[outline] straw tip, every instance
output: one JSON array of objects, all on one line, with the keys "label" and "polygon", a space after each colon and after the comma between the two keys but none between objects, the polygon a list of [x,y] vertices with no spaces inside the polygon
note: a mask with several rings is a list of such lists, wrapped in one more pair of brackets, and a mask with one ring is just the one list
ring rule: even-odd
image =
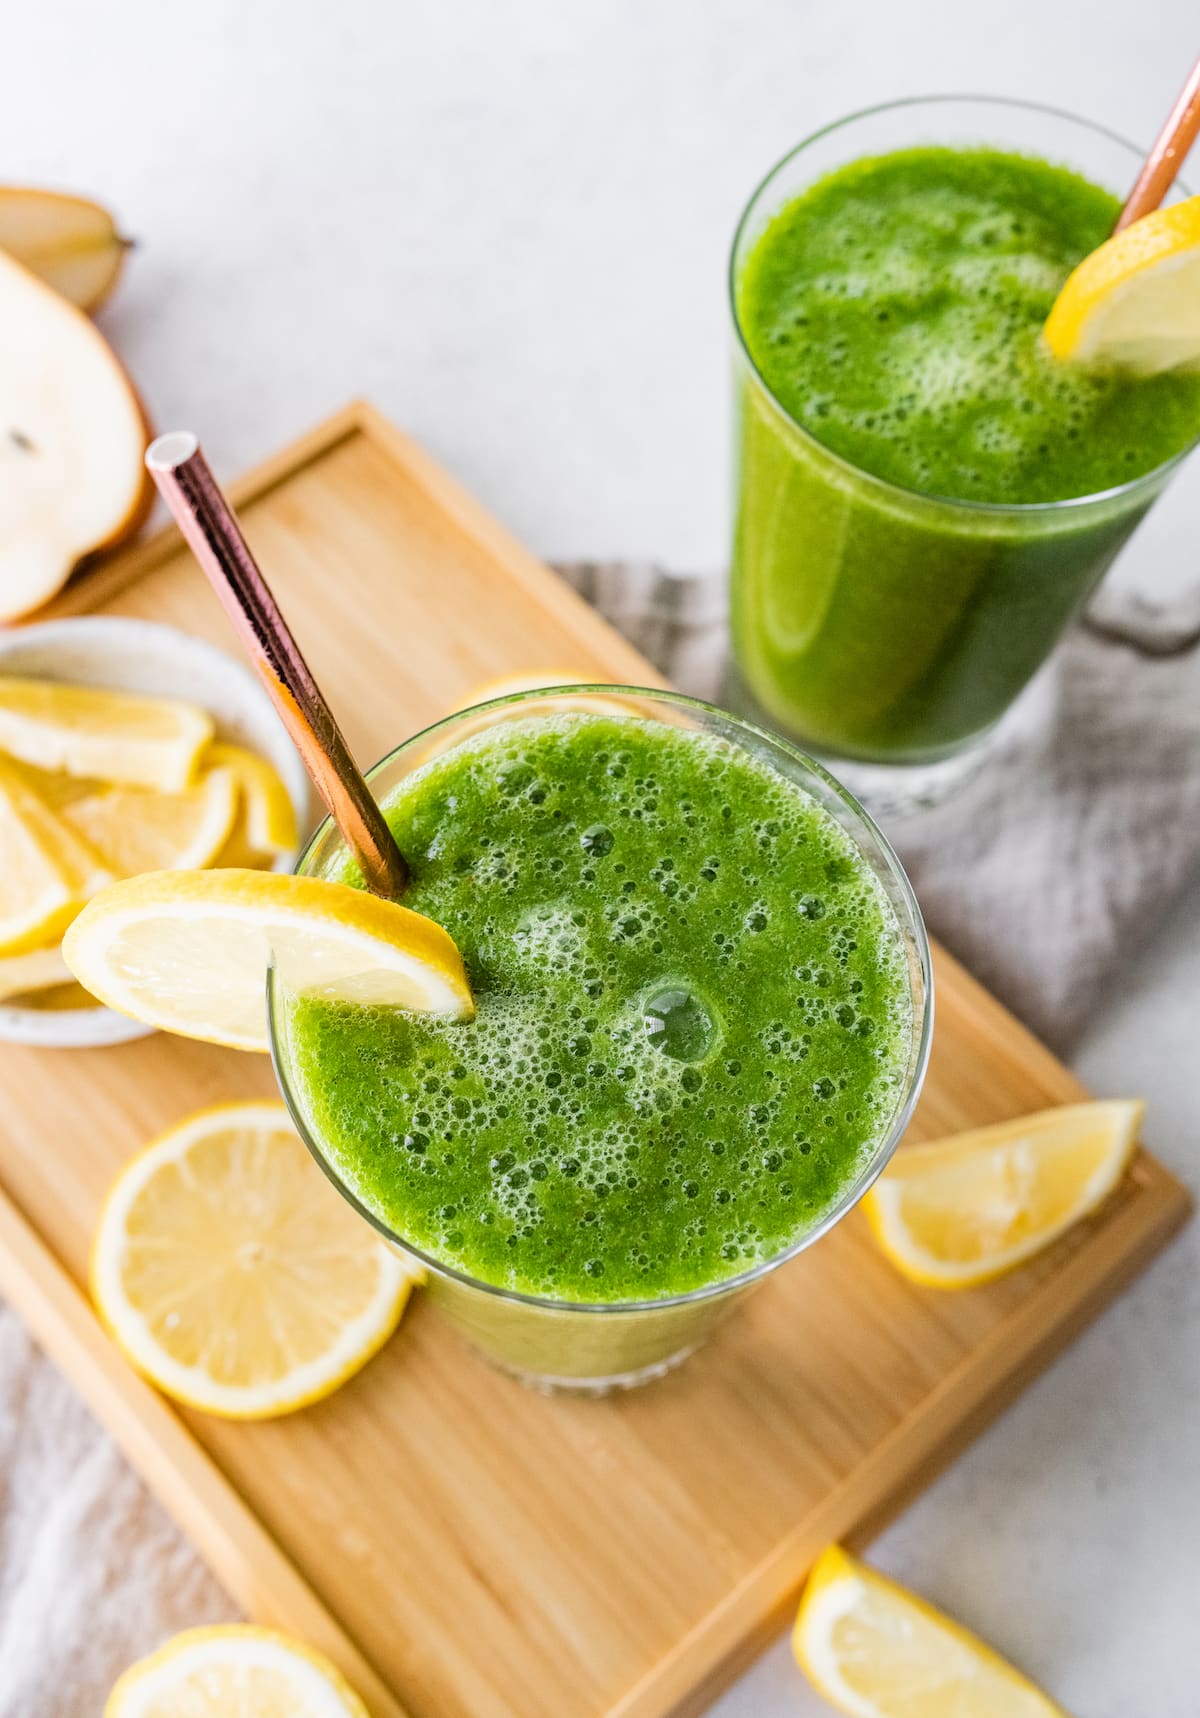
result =
[{"label": "straw tip", "polygon": [[199,441],[193,433],[185,431],[176,431],[159,435],[148,447],[144,456],[146,467],[152,472],[173,472],[192,458],[199,451]]}]

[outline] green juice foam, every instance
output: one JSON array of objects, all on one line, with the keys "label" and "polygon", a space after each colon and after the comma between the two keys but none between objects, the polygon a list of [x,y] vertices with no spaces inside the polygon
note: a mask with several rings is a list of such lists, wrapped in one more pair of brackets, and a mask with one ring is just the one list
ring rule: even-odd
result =
[{"label": "green juice foam", "polygon": [[1092,374],[1054,361],[1041,346],[1042,325],[1068,273],[1109,235],[1120,206],[1112,195],[1072,171],[1035,158],[981,148],[921,147],[859,160],[826,176],[779,212],[754,244],[737,285],[738,317],[749,352],[767,385],[788,413],[828,448],[872,475],[924,494],[969,501],[1027,504],[1100,493],[1153,470],[1190,445],[1200,428],[1200,377],[1177,374],[1141,379]]},{"label": "green juice foam", "polygon": [[725,1280],[785,1250],[830,1211],[878,1147],[904,1094],[912,1023],[906,951],[892,907],[850,838],[810,796],[722,739],[635,719],[570,714],[500,725],[432,760],[402,784],[385,810],[413,872],[406,903],[443,924],[463,951],[479,1010],[471,1025],[299,998],[286,1003],[292,1086],[311,1129],[343,1183],[390,1228],[435,1258],[488,1283],[575,1302],[653,1299]]}]

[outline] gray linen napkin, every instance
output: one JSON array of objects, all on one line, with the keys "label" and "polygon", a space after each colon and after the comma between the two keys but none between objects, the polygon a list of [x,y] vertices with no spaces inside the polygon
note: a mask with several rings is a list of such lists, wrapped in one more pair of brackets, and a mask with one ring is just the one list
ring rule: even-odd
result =
[{"label": "gray linen napkin", "polygon": [[[888,828],[909,867],[932,929],[1050,1042],[1067,1044],[1123,951],[1135,944],[1200,860],[1200,617],[1103,611],[1069,639],[1059,656],[1055,699],[1034,739],[1001,752],[959,798],[932,812],[890,822]],[[13,1311],[0,1308],[0,1718],[94,1718],[120,1670],[178,1628],[233,1617],[232,1604],[51,1363],[38,1353]],[[586,565],[562,568],[573,584],[681,688],[711,698],[719,696],[725,655],[724,590],[720,579],[673,576],[647,565]]]},{"label": "gray linen napkin", "polygon": [[[1066,640],[1035,692],[1036,716],[1014,726],[974,781],[936,810],[880,819],[909,871],[930,929],[1022,1019],[1058,1051],[1068,1049],[1122,958],[1138,947],[1169,902],[1200,869],[1200,598],[1200,593],[1164,610],[1122,595],[1105,595]],[[581,563],[557,569],[682,690],[720,702],[727,647],[723,580],[708,576],[675,575],[647,563]]]}]

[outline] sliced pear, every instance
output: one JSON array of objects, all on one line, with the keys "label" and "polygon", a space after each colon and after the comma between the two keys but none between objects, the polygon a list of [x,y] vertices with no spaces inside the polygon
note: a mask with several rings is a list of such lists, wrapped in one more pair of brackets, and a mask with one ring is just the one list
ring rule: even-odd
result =
[{"label": "sliced pear", "polygon": [[119,233],[112,215],[100,205],[80,197],[37,188],[0,186],[0,247],[85,312],[92,313],[110,293],[119,275],[131,242]]},{"label": "sliced pear", "polygon": [[83,313],[10,256],[0,254],[0,620],[14,619],[41,605],[63,585],[76,562],[87,553],[111,546],[138,526],[149,507],[153,487],[142,463],[148,431],[137,396],[107,343]]}]

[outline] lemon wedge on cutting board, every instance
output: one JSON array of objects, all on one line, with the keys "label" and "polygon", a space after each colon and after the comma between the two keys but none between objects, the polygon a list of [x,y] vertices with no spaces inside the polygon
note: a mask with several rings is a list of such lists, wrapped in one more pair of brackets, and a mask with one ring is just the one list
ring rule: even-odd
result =
[{"label": "lemon wedge on cutting board", "polygon": [[902,1150],[864,1198],[864,1209],[877,1240],[892,1262],[906,1275],[929,1286],[960,1289],[986,1281],[1029,1259],[1095,1208],[1115,1189],[1132,1155],[1144,1109],[1142,1102],[1117,1100],[1066,1106]]},{"label": "lemon wedge on cutting board", "polygon": [[1147,375],[1178,369],[1200,367],[1200,200],[1200,195],[1152,212],[1116,234],[1084,259],[1067,279],[1044,326],[1044,341],[1055,358],[1091,367]]},{"label": "lemon wedge on cutting board", "polygon": [[190,1405],[228,1418],[260,1418],[289,1412],[323,1398],[360,1369],[393,1333],[413,1284],[409,1268],[339,1196],[298,1137],[281,1102],[219,1105],[192,1115],[145,1148],[121,1173],[108,1196],[98,1224],[92,1255],[92,1290],[102,1316],[127,1358],[163,1390]]},{"label": "lemon wedge on cutting board", "polygon": [[98,893],[69,928],[62,947],[67,963],[85,988],[110,1007],[154,1027],[240,1049],[267,1051],[266,981],[272,963],[289,990],[369,1006],[389,1006],[466,1020],[474,1016],[474,1004],[460,954],[451,937],[435,922],[400,905],[336,882],[253,870],[219,869],[204,871],[158,871],[121,881]]},{"label": "lemon wedge on cutting board", "polygon": [[104,1710],[104,1718],[369,1718],[365,1705],[328,1659],[278,1632],[246,1625],[228,1625],[187,1630],[127,1670],[113,1689]]},{"label": "lemon wedge on cutting board", "polygon": [[833,1545],[821,1556],[810,1575],[793,1631],[793,1648],[798,1663],[819,1693],[848,1718],[1069,1718],[1065,1712],[977,1637],[915,1595]]}]

